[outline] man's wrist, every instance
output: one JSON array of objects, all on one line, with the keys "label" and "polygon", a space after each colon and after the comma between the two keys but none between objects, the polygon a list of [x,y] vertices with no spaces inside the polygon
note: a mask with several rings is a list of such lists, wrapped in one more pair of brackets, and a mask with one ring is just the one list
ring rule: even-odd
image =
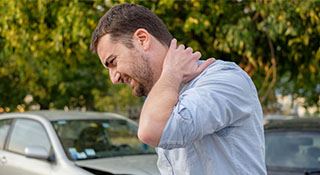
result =
[{"label": "man's wrist", "polygon": [[168,72],[164,71],[163,71],[158,81],[161,81],[158,83],[162,83],[161,84],[170,88],[172,88],[178,91],[179,91],[180,86],[181,86],[183,79],[183,77],[181,75]]}]

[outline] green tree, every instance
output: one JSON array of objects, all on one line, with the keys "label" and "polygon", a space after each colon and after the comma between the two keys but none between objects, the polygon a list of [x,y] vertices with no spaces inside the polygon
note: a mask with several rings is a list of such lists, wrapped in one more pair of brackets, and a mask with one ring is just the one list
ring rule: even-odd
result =
[{"label": "green tree", "polygon": [[[98,100],[97,91],[102,97],[110,95],[109,86],[107,75],[96,56],[89,51],[89,45],[91,38],[91,34],[94,29],[99,18],[104,13],[96,6],[98,2],[86,1],[81,2],[77,1],[49,1],[45,0],[31,1],[27,0],[17,1],[8,1],[0,1],[0,11],[1,15],[0,24],[0,93],[0,107],[8,107],[14,110],[18,104],[26,106],[24,100],[25,96],[29,94],[33,96],[33,100],[32,104],[39,104],[41,109],[56,108],[60,109],[66,106],[70,108],[85,107],[88,109],[102,109],[94,103]],[[124,97],[129,98],[127,94]],[[111,100],[109,103],[114,104]]]},{"label": "green tree", "polygon": [[[198,50],[202,51],[205,59],[213,56],[220,59],[236,61],[252,77],[257,87],[262,102],[265,110],[274,110],[275,98],[276,92],[286,95],[293,95],[293,98],[303,97],[306,99],[305,106],[317,106],[318,113],[320,110],[320,40],[320,1],[313,0],[299,1],[271,0],[273,1],[238,1],[234,0],[224,1],[201,0],[179,1],[166,0],[150,1],[131,0],[127,1],[141,4],[151,9],[162,18],[169,27],[170,30],[178,40]],[[126,1],[112,1],[115,3],[121,3]]]},{"label": "green tree", "polygon": [[274,109],[275,97],[276,93],[291,94],[295,98],[302,97],[306,99],[305,107],[316,106],[320,112],[320,73],[319,69],[320,61],[320,2],[315,0],[295,1],[274,0],[270,1],[238,1],[234,0],[222,1],[184,0],[186,1],[161,0],[143,1],[139,0],[123,1],[102,0],[94,1],[87,0],[83,1],[23,0],[18,1],[2,0],[0,6],[0,108],[8,107],[14,110],[19,105],[27,109],[29,104],[23,100],[29,94],[33,96],[32,104],[39,104],[41,109],[56,108],[60,109],[65,107],[122,112],[133,106],[139,108],[144,99],[132,97],[130,90],[127,86],[112,86],[108,78],[108,74],[101,65],[97,56],[88,51],[92,32],[97,24],[100,17],[112,6],[119,3],[128,2],[138,3],[149,8],[162,18],[176,38],[181,42],[201,51],[204,59],[213,56],[220,59],[236,61],[252,77],[257,87],[264,109],[269,110]]}]

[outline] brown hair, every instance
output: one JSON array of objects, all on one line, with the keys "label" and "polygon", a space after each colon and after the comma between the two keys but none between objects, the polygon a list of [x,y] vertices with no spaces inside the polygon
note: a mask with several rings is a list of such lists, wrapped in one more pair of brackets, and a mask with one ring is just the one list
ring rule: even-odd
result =
[{"label": "brown hair", "polygon": [[146,29],[150,33],[163,44],[169,46],[171,41],[173,37],[172,36],[165,25],[160,18],[153,13],[148,9],[140,5],[124,3],[124,4],[117,5],[108,10],[100,20],[98,24],[93,33],[90,48],[93,52],[97,52],[97,46],[100,38],[106,34],[110,34],[113,41],[121,40],[128,48],[134,48],[131,40],[133,34],[137,29],[142,28]]}]

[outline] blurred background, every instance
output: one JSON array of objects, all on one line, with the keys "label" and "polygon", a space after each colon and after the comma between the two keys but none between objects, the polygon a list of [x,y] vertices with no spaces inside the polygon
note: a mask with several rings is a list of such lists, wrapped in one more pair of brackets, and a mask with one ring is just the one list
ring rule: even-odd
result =
[{"label": "blurred background", "polygon": [[108,74],[99,61],[98,57],[90,52],[89,47],[92,33],[100,18],[109,8],[118,3],[129,2],[140,4],[150,9],[163,19],[169,30],[180,42],[202,52],[203,59],[214,57],[218,59],[233,61],[240,65],[252,78],[257,88],[265,114],[277,114],[299,116],[319,115],[320,109],[320,0],[295,1],[275,0],[259,0],[255,1],[233,0],[210,1],[192,0],[152,0],[148,1],[76,0],[65,1],[47,0],[0,0],[0,113],[16,111],[25,111],[45,109],[54,109],[90,111],[106,111],[120,113],[137,120],[144,99],[132,96],[129,88],[124,85],[113,86],[109,79]]}]

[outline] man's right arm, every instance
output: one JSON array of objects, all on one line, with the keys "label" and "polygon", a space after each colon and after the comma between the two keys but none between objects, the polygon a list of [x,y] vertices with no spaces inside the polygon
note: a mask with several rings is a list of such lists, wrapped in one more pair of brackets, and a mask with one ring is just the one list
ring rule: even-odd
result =
[{"label": "man's right arm", "polygon": [[140,116],[140,120],[138,134],[139,139],[143,142],[152,146],[156,146],[158,145],[164,128],[178,100],[179,91],[181,84],[189,81],[198,75],[209,65],[214,61],[212,60],[208,60],[202,64],[198,66],[197,62],[202,55],[198,52],[193,53],[192,49],[190,48],[185,49],[183,45],[179,45],[177,48],[177,41],[173,39],[164,62],[163,69],[161,75],[159,79],[155,84],[149,93],[147,98],[143,106],[142,111]]}]

